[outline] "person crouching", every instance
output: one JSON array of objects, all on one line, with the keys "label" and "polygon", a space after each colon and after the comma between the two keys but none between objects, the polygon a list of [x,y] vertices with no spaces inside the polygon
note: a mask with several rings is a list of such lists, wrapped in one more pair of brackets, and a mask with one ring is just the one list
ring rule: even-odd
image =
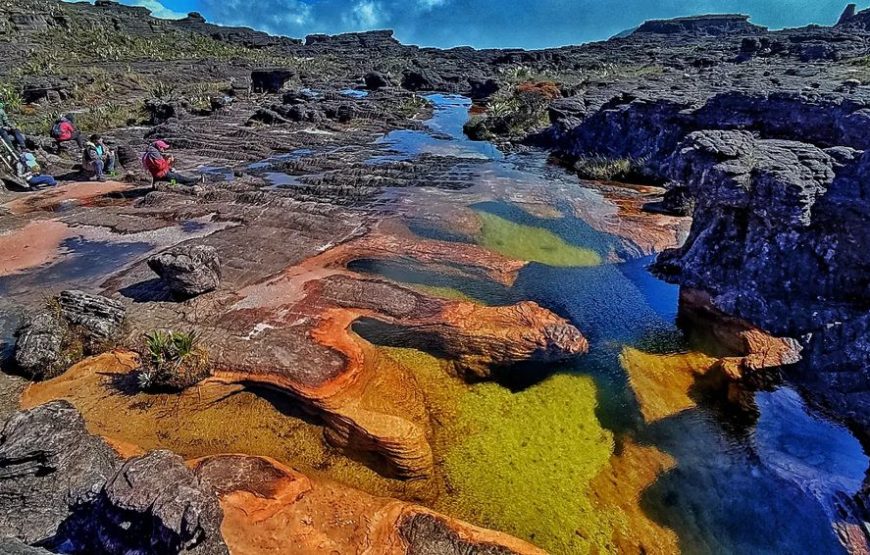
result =
[{"label": "person crouching", "polygon": [[142,163],[144,167],[151,175],[154,182],[167,182],[185,185],[191,185],[203,181],[203,178],[199,178],[185,175],[175,171],[173,165],[175,161],[174,158],[166,153],[170,148],[169,144],[162,140],[157,140],[148,147],[142,158]]},{"label": "person crouching", "polygon": [[84,149],[83,154],[82,166],[84,170],[92,174],[90,181],[105,181],[105,173],[113,174],[115,170],[116,159],[115,153],[106,146],[101,136],[96,134],[91,136]]},{"label": "person crouching", "polygon": [[16,166],[16,172],[19,178],[25,181],[30,188],[34,189],[43,186],[56,186],[57,182],[53,176],[43,173],[34,155],[31,152],[25,151],[19,155]]}]

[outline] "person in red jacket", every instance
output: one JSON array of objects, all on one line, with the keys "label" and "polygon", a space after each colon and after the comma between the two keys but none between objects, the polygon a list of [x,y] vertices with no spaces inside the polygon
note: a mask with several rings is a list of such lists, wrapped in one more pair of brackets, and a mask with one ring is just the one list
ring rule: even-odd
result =
[{"label": "person in red jacket", "polygon": [[152,175],[154,182],[162,181],[167,182],[173,182],[179,184],[188,185],[203,181],[202,178],[191,177],[177,172],[173,170],[174,158],[165,154],[170,148],[169,144],[162,140],[159,140],[152,143],[147,149],[142,158],[142,163],[145,169]]},{"label": "person in red jacket", "polygon": [[65,115],[60,117],[53,125],[51,131],[51,137],[56,141],[56,145],[59,150],[62,143],[72,140],[75,141],[80,149],[84,150],[84,141],[79,130],[75,126],[70,117]]}]

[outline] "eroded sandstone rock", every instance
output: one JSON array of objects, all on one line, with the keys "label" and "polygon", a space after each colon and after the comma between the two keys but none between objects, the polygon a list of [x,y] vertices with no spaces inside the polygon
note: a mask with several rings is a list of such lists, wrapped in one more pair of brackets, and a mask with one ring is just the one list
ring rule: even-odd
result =
[{"label": "eroded sandstone rock", "polygon": [[221,277],[220,259],[215,248],[202,245],[183,245],[171,249],[150,258],[147,263],[153,271],[158,274],[171,292],[179,297],[191,297],[215,290],[220,285]]},{"label": "eroded sandstone rock", "polygon": [[64,522],[69,518],[75,508],[93,503],[119,464],[117,456],[102,440],[87,433],[83,419],[76,409],[66,401],[55,401],[15,415],[5,424],[0,441],[0,497],[3,507],[0,519],[0,536],[13,536],[29,544],[45,543],[53,540]]},{"label": "eroded sandstone rock", "polygon": [[194,471],[199,478],[219,492],[225,515],[223,530],[228,545],[234,554],[251,555],[269,551],[312,555],[325,552],[354,553],[370,549],[382,555],[544,555],[542,551],[529,544],[501,533],[482,529],[405,502],[371,496],[338,484],[305,476],[270,459],[236,455],[203,458],[195,464]]},{"label": "eroded sandstone rock", "polygon": [[65,290],[58,297],[58,303],[62,317],[71,325],[78,326],[85,329],[89,335],[98,340],[108,341],[116,337],[121,331],[127,311],[122,303],[101,295],[95,295],[76,290]]},{"label": "eroded sandstone rock", "polygon": [[76,290],[68,290],[61,293],[49,309],[40,312],[29,318],[18,332],[15,355],[16,363],[21,370],[34,379],[41,379],[59,374],[84,355],[100,352],[122,333],[126,310],[122,303],[103,296],[90,294]]},{"label": "eroded sandstone rock", "polygon": [[24,325],[18,332],[15,353],[15,360],[18,367],[29,376],[38,379],[47,376],[51,376],[62,370],[66,362],[62,353],[65,339],[69,331],[64,321],[51,311],[43,311],[28,318]]},{"label": "eroded sandstone rock", "polygon": [[182,458],[167,451],[154,451],[143,456],[133,458],[124,463],[106,483],[94,501],[85,507],[79,507],[61,529],[64,547],[76,553],[104,553],[108,554],[147,553],[184,553],[208,555],[227,555],[228,551],[220,534],[220,526],[223,514],[213,490],[201,483],[185,465]]}]

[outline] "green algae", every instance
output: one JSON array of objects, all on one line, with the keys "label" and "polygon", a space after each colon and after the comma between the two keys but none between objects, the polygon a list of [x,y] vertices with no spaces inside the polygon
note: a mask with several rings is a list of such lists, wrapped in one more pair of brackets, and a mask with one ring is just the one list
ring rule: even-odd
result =
[{"label": "green algae", "polygon": [[612,502],[594,498],[590,482],[609,468],[613,451],[612,434],[602,428],[595,415],[597,388],[589,376],[559,374],[517,394],[495,383],[469,385],[449,373],[448,363],[426,353],[406,348],[382,348],[386,353],[408,369],[421,386],[433,424],[432,444],[436,459],[437,498],[433,500],[433,508],[448,515],[525,539],[556,555],[614,551],[612,540],[615,531],[627,527],[626,517]]},{"label": "green algae", "polygon": [[480,300],[472,297],[459,289],[447,286],[440,286],[420,284],[409,284],[415,290],[421,293],[443,299],[448,300],[456,300],[470,302],[477,304],[486,304]]},{"label": "green algae", "polygon": [[543,228],[520,224],[487,212],[477,211],[481,224],[481,230],[477,240],[481,246],[513,259],[536,262],[556,267],[581,267],[596,266],[602,263],[601,256],[593,250],[573,245],[549,230]]},{"label": "green algae", "polygon": [[438,509],[451,515],[525,539],[555,554],[572,554],[612,550],[611,539],[619,517],[594,506],[590,483],[609,462],[613,449],[613,436],[601,427],[595,415],[597,390],[592,379],[586,376],[564,374],[555,376],[523,392],[514,393],[494,383],[476,385],[459,402],[458,419],[467,427],[444,457],[443,466],[453,493],[439,500]]}]

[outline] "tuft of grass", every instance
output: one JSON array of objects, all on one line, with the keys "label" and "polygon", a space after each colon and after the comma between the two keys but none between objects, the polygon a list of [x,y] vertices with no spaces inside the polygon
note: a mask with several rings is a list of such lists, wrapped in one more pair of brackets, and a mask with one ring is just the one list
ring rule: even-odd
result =
[{"label": "tuft of grass", "polygon": [[210,374],[210,364],[208,352],[201,344],[200,336],[196,331],[183,332],[164,330],[155,330],[145,335],[142,367],[137,372],[137,384],[142,390],[151,391],[182,390],[197,384]]},{"label": "tuft of grass", "polygon": [[6,108],[7,112],[13,112],[11,113],[19,112],[24,104],[24,101],[18,88],[17,88],[10,84],[0,84],[0,101],[2,101]]},{"label": "tuft of grass", "polygon": [[645,161],[631,158],[614,158],[598,155],[580,158],[574,162],[573,166],[580,178],[599,181],[628,181],[637,180],[641,178]]},{"label": "tuft of grass", "polygon": [[76,119],[77,126],[85,133],[97,133],[132,125],[142,121],[144,114],[142,106],[138,104],[110,102],[103,105],[94,107],[78,115]]}]

